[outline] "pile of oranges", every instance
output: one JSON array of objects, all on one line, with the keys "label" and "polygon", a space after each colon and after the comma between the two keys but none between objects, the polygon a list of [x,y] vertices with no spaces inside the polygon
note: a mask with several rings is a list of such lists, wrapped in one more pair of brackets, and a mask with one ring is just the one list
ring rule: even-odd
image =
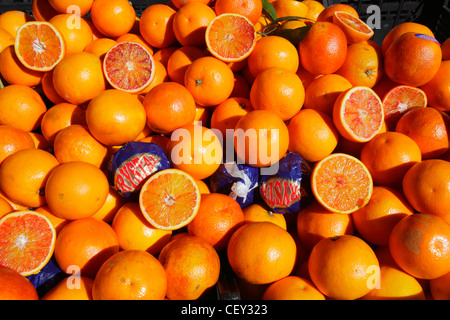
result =
[{"label": "pile of oranges", "polygon": [[[0,256],[0,299],[156,299],[187,300],[200,299],[218,282],[223,266],[228,264],[236,277],[242,299],[290,300],[361,299],[450,299],[450,38],[440,45],[428,27],[414,22],[402,23],[389,32],[381,45],[369,39],[375,34],[350,5],[338,4],[327,7],[317,0],[173,0],[167,4],[152,4],[138,17],[129,0],[33,0],[32,16],[16,10],[0,14],[0,72],[3,85],[0,91],[0,233]],[[238,129],[259,131],[257,139],[276,152],[269,164],[274,164],[290,152],[300,155],[312,167],[310,201],[296,213],[278,214],[259,198],[243,208],[232,195],[213,192],[208,180],[219,167],[227,145],[234,145],[225,132]],[[173,168],[159,176],[160,193],[146,186],[146,200],[123,196],[110,181],[110,163],[115,154],[129,142],[155,143],[167,156]],[[51,259],[68,276],[40,297],[27,277],[42,270]],[[45,45],[31,41],[34,52],[53,52],[37,61],[26,47],[27,37],[44,37],[20,32],[42,21],[57,36]],[[11,223],[25,217],[46,231],[36,255],[23,258],[22,254],[40,232],[21,233]],[[234,155],[249,165],[259,168],[269,165],[260,158],[260,143],[248,143]],[[182,143],[192,163],[174,164],[173,153]],[[179,129],[202,132],[189,141],[173,139]],[[166,219],[166,227],[157,227],[150,216],[152,208],[158,211],[160,222],[171,214],[182,221]],[[230,30],[219,20],[226,17],[241,27]],[[177,185],[169,196],[162,187]],[[28,265],[15,265],[22,257]],[[228,138],[219,142],[218,134]]]}]

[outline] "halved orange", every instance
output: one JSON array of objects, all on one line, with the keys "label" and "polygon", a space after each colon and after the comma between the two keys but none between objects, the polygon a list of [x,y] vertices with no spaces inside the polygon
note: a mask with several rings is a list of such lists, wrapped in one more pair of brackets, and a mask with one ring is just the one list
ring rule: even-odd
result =
[{"label": "halved orange", "polygon": [[382,102],[378,95],[370,87],[360,86],[356,86],[343,91],[336,100],[333,109],[333,121],[337,129],[342,136],[347,139],[354,142],[366,142],[372,139],[381,130],[384,123],[384,112]]},{"label": "halved orange", "polygon": [[374,32],[367,24],[357,17],[347,12],[341,11],[336,11],[333,15],[333,23],[339,26],[342,30],[346,36],[348,44],[366,41],[370,39],[374,34]]},{"label": "halved orange", "polygon": [[401,116],[409,110],[413,108],[422,107],[426,107],[428,102],[427,101],[427,97],[424,91],[419,88],[410,86],[402,85],[398,85],[393,88],[385,94],[382,101],[385,115],[385,120],[387,125],[390,130],[395,130],[396,125]]},{"label": "halved orange", "polygon": [[32,21],[22,24],[17,31],[17,34],[14,45],[15,52],[18,58],[25,67],[32,70],[41,71],[50,71],[60,62],[65,55],[66,52],[65,43],[61,34],[51,23],[44,21]]},{"label": "halved orange", "polygon": [[225,13],[219,15],[211,21],[206,30],[205,37],[207,47],[211,54],[217,58],[225,62],[236,62],[241,61],[248,57],[255,47],[256,41],[256,31],[254,26],[248,18],[239,14],[229,13]]},{"label": "halved orange", "polygon": [[103,63],[103,69],[106,78],[113,88],[132,93],[138,93],[145,89],[153,80],[155,72],[155,65],[152,54],[142,45],[136,42],[120,42],[109,49],[104,58]]},{"label": "halved orange", "polygon": [[311,185],[312,191],[317,201],[329,211],[344,214],[349,214],[366,205],[371,197],[373,189],[373,180],[366,166],[358,159],[350,155],[342,153],[333,153],[316,163],[313,169],[311,177]]},{"label": "halved orange", "polygon": [[187,225],[196,215],[199,209],[201,195],[197,184],[191,175],[179,169],[166,169],[160,171],[149,177],[140,190],[139,199],[140,208],[143,214],[150,224],[159,229],[168,230],[175,230]]},{"label": "halved orange", "polygon": [[50,259],[54,251],[56,236],[56,232],[54,227],[48,218],[38,212],[28,210],[24,211],[18,211],[7,214],[0,219],[0,265],[8,267],[25,276],[37,273],[45,266]]}]

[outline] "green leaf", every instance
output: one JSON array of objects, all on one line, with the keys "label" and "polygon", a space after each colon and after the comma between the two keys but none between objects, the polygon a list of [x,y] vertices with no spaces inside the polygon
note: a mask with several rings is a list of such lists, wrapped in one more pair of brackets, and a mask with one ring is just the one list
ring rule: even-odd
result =
[{"label": "green leaf", "polygon": [[276,20],[277,19],[277,15],[275,9],[271,3],[267,0],[262,0],[263,10],[264,15],[272,21]]},{"label": "green leaf", "polygon": [[284,29],[279,31],[279,32],[275,35],[283,37],[290,41],[293,45],[297,46],[300,42],[306,35],[309,30],[312,26],[312,25],[313,24],[302,27],[301,27],[294,29]]}]

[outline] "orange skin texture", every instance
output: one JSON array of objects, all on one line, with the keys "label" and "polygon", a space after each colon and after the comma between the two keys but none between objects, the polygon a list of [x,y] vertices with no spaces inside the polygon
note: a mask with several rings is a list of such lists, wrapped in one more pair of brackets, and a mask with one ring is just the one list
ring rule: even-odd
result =
[{"label": "orange skin texture", "polygon": [[6,267],[0,266],[0,300],[39,300],[39,298],[36,290],[32,283],[24,276]]}]

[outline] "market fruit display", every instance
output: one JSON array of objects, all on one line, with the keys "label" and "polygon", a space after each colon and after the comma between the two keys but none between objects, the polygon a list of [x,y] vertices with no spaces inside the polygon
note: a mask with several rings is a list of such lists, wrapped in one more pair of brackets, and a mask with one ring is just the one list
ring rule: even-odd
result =
[{"label": "market fruit display", "polygon": [[0,299],[26,300],[215,300],[228,295],[221,292],[235,283],[239,300],[446,300],[450,295],[450,38],[440,44],[429,27],[412,21],[398,24],[378,43],[373,40],[375,32],[350,4],[325,5],[317,0],[179,0],[150,4],[139,13],[129,0],[33,0],[29,13],[16,10],[0,12]]}]

